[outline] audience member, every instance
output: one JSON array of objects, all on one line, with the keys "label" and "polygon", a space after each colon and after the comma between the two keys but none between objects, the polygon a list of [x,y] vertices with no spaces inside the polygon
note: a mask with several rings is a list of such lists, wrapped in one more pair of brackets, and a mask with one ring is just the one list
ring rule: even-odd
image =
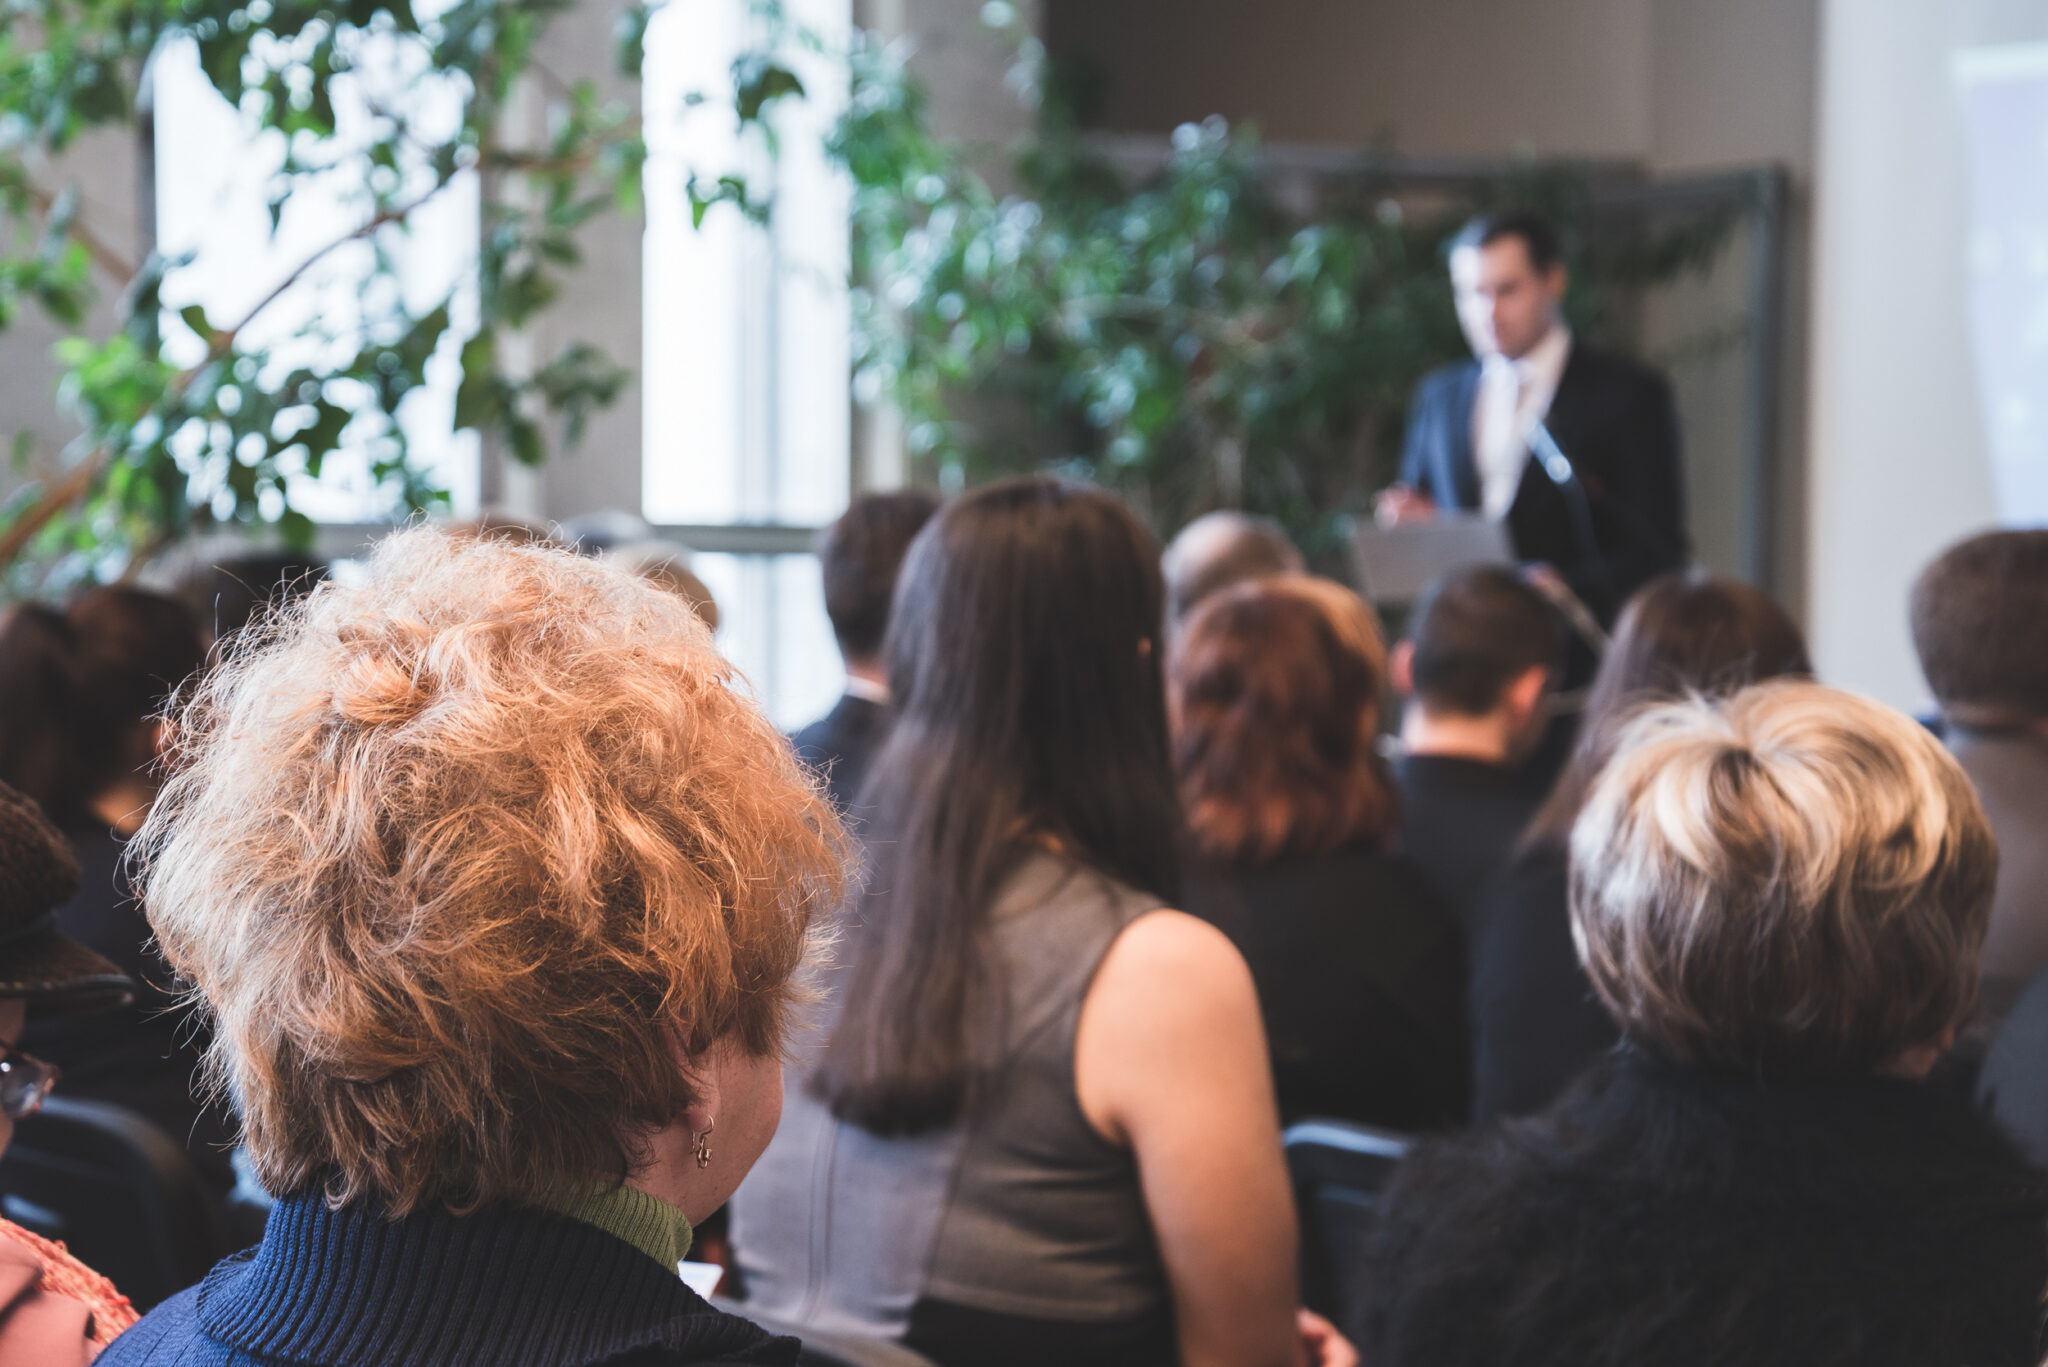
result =
[{"label": "audience member", "polygon": [[845,692],[828,714],[798,731],[793,739],[802,759],[823,772],[833,797],[844,812],[852,807],[885,732],[889,694],[883,647],[899,573],[909,546],[940,506],[937,497],[924,491],[907,489],[857,496],[842,515],[821,534],[817,547],[827,612],[845,667]]},{"label": "audience member", "polygon": [[720,624],[720,612],[712,591],[689,567],[689,550],[673,543],[657,540],[644,540],[614,545],[599,554],[600,560],[653,583],[683,599],[709,630],[715,632]]},{"label": "audience member", "polygon": [[107,1367],[179,1363],[332,1365],[794,1363],[797,1345],[711,1308],[676,1277],[692,1226],[721,1205],[775,1129],[784,1009],[814,911],[837,897],[843,842],[835,817],[683,602],[641,581],[568,552],[418,528],[385,539],[358,585],[328,584],[212,672],[177,720],[175,766],[141,833],[143,899],[166,952],[216,1016],[212,1076],[236,1097],[256,1175],[278,1198],[261,1245],[152,1312],[102,1357]]},{"label": "audience member", "polygon": [[36,1020],[22,1043],[64,1070],[67,1093],[124,1105],[157,1124],[186,1149],[217,1194],[225,1195],[235,1180],[228,1156],[229,1123],[223,1109],[201,1105],[193,1091],[202,1046],[192,1014],[180,1005],[123,867],[124,849],[155,797],[155,762],[167,734],[156,713],[203,661],[199,622],[180,601],[143,590],[114,585],[87,590],[61,612],[34,605],[17,606],[0,625],[0,778],[34,797],[64,834],[83,873],[76,892],[55,914],[58,927],[119,966],[137,984],[133,1003],[120,1011]]},{"label": "audience member", "polygon": [[1416,605],[1391,660],[1393,683],[1408,698],[1400,726],[1404,752],[1395,770],[1404,807],[1398,846],[1439,896],[1458,911],[1469,942],[1477,942],[1481,893],[1507,865],[1538,804],[1516,780],[1516,769],[1544,737],[1550,692],[1565,644],[1558,616],[1541,594],[1508,569],[1481,565],[1451,574],[1432,587]]},{"label": "audience member", "polygon": [[[49,912],[77,892],[79,871],[63,836],[24,795],[0,784],[0,1151],[11,1141],[15,1122],[37,1111],[57,1080],[59,1070],[19,1049],[25,1018],[108,1010],[128,1002],[130,984],[115,965],[52,927]],[[132,1306],[106,1279],[80,1263],[63,1248],[11,1222],[0,1219],[0,1367],[83,1367],[136,1319]]]},{"label": "audience member", "polygon": [[1169,657],[1168,697],[1181,797],[1195,855],[1184,876],[1186,909],[1223,929],[1247,959],[1257,984],[1283,1122],[1313,1115],[1342,1117],[1404,1130],[1462,1123],[1466,1113],[1470,1064],[1465,1016],[1465,952],[1456,917],[1407,861],[1389,852],[1397,808],[1391,780],[1374,748],[1387,661],[1376,618],[1359,596],[1336,584],[1303,576],[1277,576],[1240,585],[1206,598],[1180,626]]},{"label": "audience member", "polygon": [[[1999,1025],[1978,1070],[1977,1087],[1979,1100],[2038,1169],[2048,1170],[2048,1065],[2048,969],[2044,969],[2021,992]],[[2000,886],[2004,886],[2004,850],[2001,846]]]},{"label": "audience member", "polygon": [[1988,1039],[2031,977],[2048,965],[2048,530],[1990,531],[1949,548],[1922,572],[1912,592],[1911,624],[1922,667],[1939,706],[1949,747],[1975,786],[2000,845],[2002,861],[1983,958],[1983,998],[1978,1029]]},{"label": "audience member", "polygon": [[1371,1256],[1358,1271],[1360,1349],[1381,1367],[1641,1367],[1923,1367],[1935,1363],[2030,1367],[2048,1278],[2048,1185],[1965,1099],[1923,1081],[1971,1011],[1998,857],[1968,780],[1935,739],[1908,718],[1854,695],[1784,681],[1713,703],[1696,697],[1653,707],[1628,724],[1571,830],[1571,913],[1588,974],[1627,1042],[1542,1115],[1421,1149],[1399,1171],[1380,1208]]},{"label": "audience member", "polygon": [[300,553],[251,549],[239,538],[210,538],[171,554],[157,566],[151,582],[184,604],[197,620],[204,644],[211,649],[266,613],[307,594],[328,576],[326,564]]},{"label": "audience member", "polygon": [[1574,951],[1567,909],[1567,844],[1570,831],[1630,712],[1646,702],[1697,692],[1710,695],[1730,693],[1760,679],[1812,673],[1803,638],[1792,620],[1762,592],[1744,584],[1693,571],[1654,580],[1628,602],[1594,680],[1573,755],[1553,792],[1535,816],[1518,854],[1486,899],[1473,958],[1474,1110],[1477,1120],[1538,1110],[1617,1038],[1611,1020],[1599,1006]]},{"label": "audience member", "polygon": [[1168,623],[1178,625],[1206,596],[1245,581],[1274,575],[1303,573],[1306,567],[1302,555],[1275,521],[1234,511],[1220,509],[1194,519],[1168,544],[1161,562],[1166,587]]},{"label": "audience member", "polygon": [[783,1128],[733,1205],[733,1234],[750,1304],[824,1328],[852,1328],[900,1339],[949,1367],[1067,1364],[1280,1366],[1297,1360],[1295,1228],[1254,984],[1241,956],[1214,927],[1163,906],[1177,886],[1177,812],[1156,639],[1164,607],[1157,548],[1129,511],[1106,493],[1046,479],[994,484],[950,503],[915,542],[903,570],[886,651],[897,719],[868,779],[870,890],[849,916],[804,1079],[787,1090]]}]

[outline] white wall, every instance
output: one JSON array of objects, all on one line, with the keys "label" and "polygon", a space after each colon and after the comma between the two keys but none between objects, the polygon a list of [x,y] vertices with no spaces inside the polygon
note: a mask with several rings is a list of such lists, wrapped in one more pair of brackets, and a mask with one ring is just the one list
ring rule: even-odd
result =
[{"label": "white wall", "polygon": [[1966,189],[1964,151],[1951,74],[1952,54],[1965,47],[2048,39],[2048,2],[2033,0],[1828,0],[1824,7],[1813,304],[1814,323],[1809,485],[1810,629],[1818,666],[1828,679],[1901,706],[1915,706],[1926,696],[1906,627],[1905,594],[1919,567],[1946,543],[1995,519],[1991,477],[1974,385],[1966,311]]}]

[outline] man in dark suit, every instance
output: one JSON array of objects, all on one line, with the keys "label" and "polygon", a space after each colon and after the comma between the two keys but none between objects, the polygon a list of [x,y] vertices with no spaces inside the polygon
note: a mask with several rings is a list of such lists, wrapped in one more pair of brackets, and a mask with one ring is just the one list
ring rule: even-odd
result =
[{"label": "man in dark suit", "polygon": [[[1567,278],[1556,233],[1541,218],[1514,214],[1476,218],[1454,239],[1449,262],[1461,322],[1475,359],[1439,368],[1424,378],[1414,396],[1398,484],[1383,495],[1378,512],[1384,522],[1422,521],[1443,508],[1505,519],[1518,557],[1550,568],[1602,618],[1610,620],[1626,597],[1651,577],[1684,564],[1688,551],[1677,421],[1669,384],[1657,372],[1577,343],[1560,316]],[[1574,468],[1561,484],[1530,451],[1539,423]]]},{"label": "man in dark suit", "polygon": [[801,759],[824,772],[831,794],[842,811],[849,811],[884,735],[888,700],[887,676],[882,654],[892,596],[903,559],[913,539],[939,506],[936,496],[915,489],[860,496],[822,535],[818,546],[826,608],[846,668],[846,692],[826,716],[800,730],[793,738]]}]

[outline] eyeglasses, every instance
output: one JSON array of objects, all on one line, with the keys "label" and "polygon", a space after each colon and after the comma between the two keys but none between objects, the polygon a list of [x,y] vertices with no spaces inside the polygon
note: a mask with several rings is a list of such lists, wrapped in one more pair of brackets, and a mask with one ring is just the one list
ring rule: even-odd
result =
[{"label": "eyeglasses", "polygon": [[0,1114],[15,1120],[34,1114],[39,1110],[61,1075],[58,1067],[8,1047],[0,1048]]}]

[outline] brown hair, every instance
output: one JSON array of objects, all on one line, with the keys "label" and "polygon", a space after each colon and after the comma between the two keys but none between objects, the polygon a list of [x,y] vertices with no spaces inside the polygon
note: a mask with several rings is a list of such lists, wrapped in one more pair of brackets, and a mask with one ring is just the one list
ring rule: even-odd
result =
[{"label": "brown hair", "polygon": [[0,618],[0,779],[35,799],[61,826],[82,819],[98,794],[149,765],[155,757],[150,720],[204,661],[198,618],[180,601],[151,591],[121,585],[89,588],[61,611],[37,604],[20,604]]},{"label": "brown hair", "polygon": [[371,1198],[392,1211],[534,1201],[628,1173],[643,1136],[672,1122],[696,1095],[674,1058],[730,1036],[756,1054],[780,1048],[783,1009],[814,911],[838,895],[844,838],[830,808],[683,601],[651,584],[566,551],[416,528],[385,539],[359,585],[327,584],[244,637],[179,715],[172,776],[139,836],[142,897],[164,951],[216,1017],[209,1073],[233,1092],[259,1178],[275,1193],[325,1180],[331,1202]]},{"label": "brown hair", "polygon": [[1194,845],[1206,855],[1235,863],[1260,865],[1287,855],[1323,855],[1355,841],[1384,841],[1393,827],[1393,788],[1373,745],[1386,674],[1386,652],[1375,617],[1359,596],[1335,583],[1296,574],[1254,580],[1206,599],[1183,626],[1170,654],[1168,694],[1181,796]]},{"label": "brown hair", "polygon": [[1972,536],[1947,549],[1921,572],[1912,591],[1910,613],[1913,638],[1928,684],[1946,715],[1966,725],[2013,726],[2048,716],[2048,529],[1994,531]]},{"label": "brown hair", "polygon": [[1694,692],[1711,696],[1730,694],[1752,683],[1777,677],[1810,675],[1813,670],[1802,633],[1786,612],[1760,589],[1698,569],[1659,576],[1627,601],[1589,690],[1576,743],[1569,761],[1524,837],[1525,846],[1562,846],[1602,766],[1613,752],[1619,728],[1640,704]]},{"label": "brown hair", "polygon": [[1570,895],[1575,939],[1593,986],[1628,1037],[1682,1063],[1774,1076],[1842,1076],[1877,1071],[1963,1022],[1973,1004],[1998,859],[1989,827],[1966,776],[1931,734],[1910,719],[1866,699],[1808,683],[1780,682],[1751,688],[1717,704],[1696,698],[1650,706],[1622,728],[1616,754],[1591,790],[1570,841]]},{"label": "brown hair", "polygon": [[817,550],[827,615],[843,655],[862,660],[875,658],[882,650],[897,581],[910,545],[940,507],[939,497],[923,490],[905,489],[860,495],[818,537]]}]

